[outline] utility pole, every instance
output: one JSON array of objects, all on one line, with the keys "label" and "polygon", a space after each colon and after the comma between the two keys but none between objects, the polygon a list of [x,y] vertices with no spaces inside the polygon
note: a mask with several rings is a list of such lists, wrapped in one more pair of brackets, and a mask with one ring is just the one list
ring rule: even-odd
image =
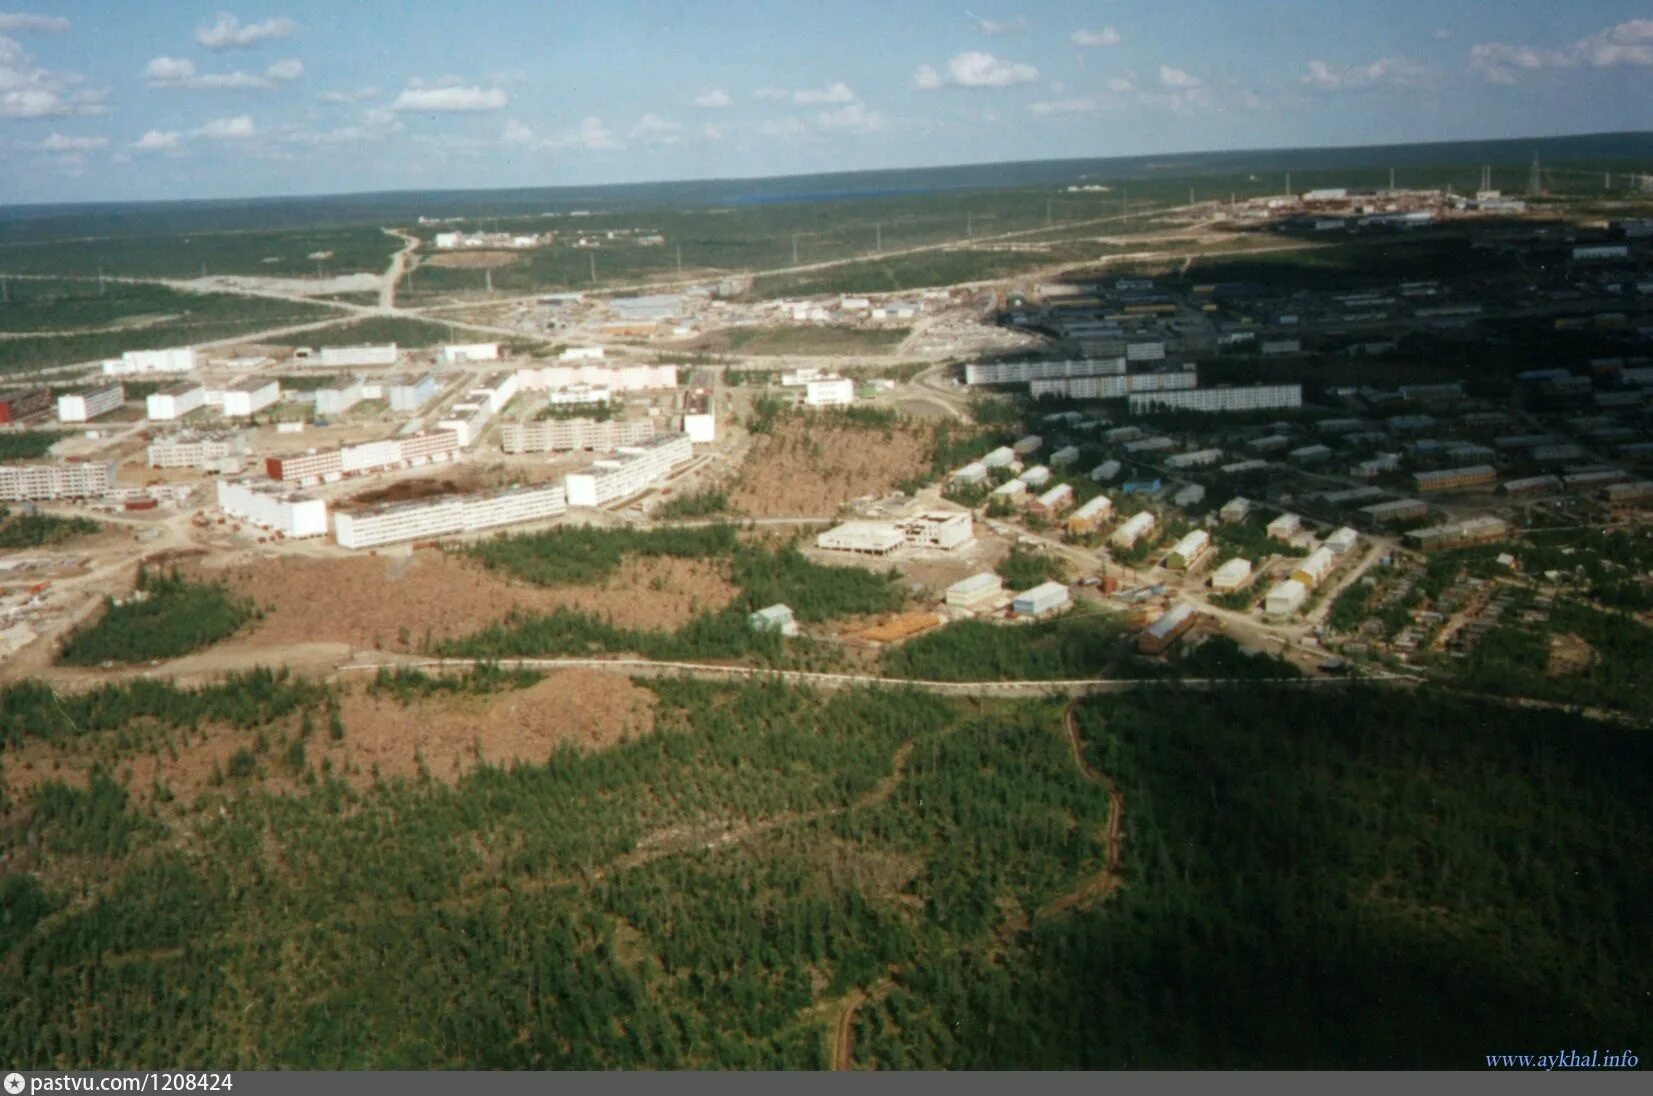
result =
[{"label": "utility pole", "polygon": [[680,275],[682,272],[682,248],[680,243],[676,245],[676,265],[677,271]]},{"label": "utility pole", "polygon": [[488,293],[492,293],[493,289],[491,281],[491,268],[485,268],[485,289]]},{"label": "utility pole", "polygon": [[1291,176],[1289,172],[1287,172],[1285,178],[1285,192],[1287,197],[1290,197],[1292,193]]},{"label": "utility pole", "polygon": [[1195,204],[1195,192],[1192,186],[1189,189],[1189,205],[1192,206]]},{"label": "utility pole", "polygon": [[1392,193],[1396,189],[1395,184],[1395,170],[1392,165],[1389,170],[1389,189]]},{"label": "utility pole", "polygon": [[591,251],[588,256],[590,261],[590,277],[593,284],[597,283],[597,276],[595,262],[595,252]]}]

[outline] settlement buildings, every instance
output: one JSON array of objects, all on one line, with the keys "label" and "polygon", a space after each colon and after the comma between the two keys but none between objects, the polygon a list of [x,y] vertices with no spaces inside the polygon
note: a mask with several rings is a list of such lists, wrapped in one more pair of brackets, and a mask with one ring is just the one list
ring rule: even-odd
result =
[{"label": "settlement buildings", "polygon": [[87,422],[122,406],[125,400],[124,386],[119,381],[95,386],[57,397],[57,417],[60,422]]},{"label": "settlement buildings", "polygon": [[339,512],[334,515],[334,536],[340,546],[353,549],[466,532],[556,517],[566,512],[565,490],[561,484],[545,484],[470,495],[458,495],[387,505],[360,511]]},{"label": "settlement buildings", "polygon": [[0,464],[0,501],[25,501],[99,497],[107,493],[116,483],[116,468],[114,462],[81,462],[57,464]]},{"label": "settlement buildings", "polygon": [[656,437],[639,445],[620,447],[613,457],[596,460],[588,471],[566,476],[567,503],[571,506],[594,507],[633,495],[666,478],[673,469],[690,461],[693,456],[691,442],[686,434],[674,433]]}]

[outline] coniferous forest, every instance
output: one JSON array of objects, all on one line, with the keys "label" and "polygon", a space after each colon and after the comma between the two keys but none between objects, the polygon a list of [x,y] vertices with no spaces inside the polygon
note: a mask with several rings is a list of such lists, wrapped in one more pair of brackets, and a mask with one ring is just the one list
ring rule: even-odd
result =
[{"label": "coniferous forest", "polygon": [[[1486,1052],[1557,1044],[1642,1047],[1651,1031],[1653,744],[1645,734],[1568,715],[1420,691],[1255,686],[1206,692],[1152,686],[1083,700],[969,701],[891,689],[814,692],[777,685],[654,680],[657,730],[598,752],[555,751],[544,763],[479,768],[462,777],[348,784],[330,771],[269,783],[255,770],[187,797],[132,784],[130,763],[185,733],[253,744],[336,724],[338,686],[263,671],[191,690],[152,680],[59,696],[40,683],[0,689],[0,761],[13,776],[30,750],[96,745],[96,767],[7,784],[0,831],[0,1057],[20,1068],[277,1067],[826,1068],[1480,1066]],[[448,688],[425,675],[385,675],[365,686],[407,705]],[[453,682],[465,694],[525,688],[534,678],[484,668]]]}]

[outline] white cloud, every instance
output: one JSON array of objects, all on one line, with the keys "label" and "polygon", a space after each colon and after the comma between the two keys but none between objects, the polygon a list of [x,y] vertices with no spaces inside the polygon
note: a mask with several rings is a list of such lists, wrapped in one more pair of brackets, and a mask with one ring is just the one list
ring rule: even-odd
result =
[{"label": "white cloud", "polygon": [[759,131],[763,136],[785,140],[797,140],[811,136],[809,128],[802,120],[794,116],[784,116],[779,118],[767,119],[759,124]]},{"label": "white cloud", "polygon": [[1105,26],[1098,30],[1079,29],[1074,31],[1069,37],[1070,42],[1080,47],[1105,47],[1117,45],[1122,41],[1122,37],[1113,26]]},{"label": "white cloud", "polygon": [[266,68],[265,74],[270,80],[287,81],[295,80],[303,76],[305,72],[305,67],[301,59],[291,58],[274,62]]},{"label": "white cloud", "polygon": [[674,144],[680,139],[682,126],[650,111],[644,114],[630,132],[630,138],[652,144],[665,145]]},{"label": "white cloud", "polygon": [[1383,57],[1364,65],[1336,67],[1319,60],[1310,60],[1307,71],[1299,81],[1310,87],[1326,91],[1351,90],[1383,86],[1406,87],[1417,84],[1427,73],[1421,65],[1408,59],[1399,57]]},{"label": "white cloud", "polygon": [[344,126],[326,130],[319,130],[297,126],[286,126],[280,133],[280,139],[291,144],[313,147],[368,143],[384,139],[382,132],[357,126]]},{"label": "white cloud", "polygon": [[109,138],[100,136],[72,137],[53,132],[40,145],[41,150],[57,152],[84,152],[101,148],[109,145]]},{"label": "white cloud", "polygon": [[730,95],[722,89],[714,89],[694,97],[693,101],[695,106],[703,108],[725,108],[731,106],[733,101]]},{"label": "white cloud", "polygon": [[350,91],[330,91],[319,94],[316,98],[322,102],[332,104],[352,104],[371,100],[378,97],[381,93],[379,88],[370,86]]},{"label": "white cloud", "polygon": [[914,72],[912,78],[912,85],[919,90],[936,90],[944,86],[943,76],[932,67],[926,64],[918,67]]},{"label": "white cloud", "polygon": [[401,92],[391,106],[392,111],[433,112],[477,112],[503,109],[509,102],[509,97],[503,89],[472,86],[445,85],[441,86],[410,86]]},{"label": "white cloud", "polygon": [[295,21],[285,18],[272,18],[258,23],[242,24],[234,14],[219,12],[213,26],[197,28],[195,38],[202,46],[214,50],[251,46],[261,41],[288,37],[298,30]]},{"label": "white cloud", "polygon": [[192,60],[162,56],[151,59],[143,71],[142,76],[151,87],[196,90],[264,90],[275,86],[270,79],[238,70],[225,73],[199,73]]},{"label": "white cloud", "polygon": [[790,98],[790,93],[781,88],[771,87],[760,87],[752,93],[754,98],[761,101],[782,101]]},{"label": "white cloud", "polygon": [[851,88],[843,82],[838,81],[817,89],[800,89],[792,94],[792,102],[801,105],[842,104],[855,102],[857,97]]},{"label": "white cloud", "polygon": [[1038,75],[1038,69],[1030,64],[999,59],[988,52],[969,51],[953,56],[948,65],[951,82],[959,87],[1000,88],[1034,81]]},{"label": "white cloud", "polygon": [[1184,70],[1163,64],[1159,71],[1160,83],[1167,87],[1181,89],[1189,89],[1203,87],[1203,81]]},{"label": "white cloud", "polygon": [[1106,80],[1106,86],[1109,91],[1118,94],[1125,94],[1134,90],[1134,82],[1128,77],[1113,77]]},{"label": "white cloud", "polygon": [[[20,119],[64,115],[83,115],[100,114],[106,111],[106,92],[81,86],[84,78],[74,72],[41,68],[34,64],[29,54],[17,40],[0,35],[0,118]],[[57,29],[53,26],[32,24],[13,29]]]},{"label": "white cloud", "polygon": [[141,151],[170,151],[177,150],[181,143],[181,134],[175,131],[149,130],[129,147]]},{"label": "white cloud", "polygon": [[1469,54],[1470,68],[1491,83],[1514,84],[1521,74],[1543,70],[1583,67],[1653,66],[1653,19],[1640,19],[1623,22],[1559,48],[1549,48],[1494,42],[1473,45]]},{"label": "white cloud", "polygon": [[153,83],[168,83],[185,81],[195,76],[196,68],[191,60],[162,56],[151,59],[143,71],[143,78]]},{"label": "white cloud", "polygon": [[194,131],[193,135],[216,140],[240,140],[252,138],[258,134],[252,119],[246,115],[215,119]]},{"label": "white cloud", "polygon": [[821,130],[863,133],[879,132],[887,128],[887,123],[881,112],[867,109],[863,104],[856,102],[835,110],[819,112],[816,117],[816,124]]},{"label": "white cloud", "polygon": [[599,151],[617,149],[622,146],[620,141],[614,137],[606,125],[597,116],[589,116],[584,119],[573,135],[572,143],[589,150]]},{"label": "white cloud", "polygon": [[985,34],[994,36],[1021,31],[1025,29],[1027,25],[1026,19],[1018,14],[1007,19],[997,20],[981,17],[967,11],[966,13],[978,30]]},{"label": "white cloud", "polygon": [[27,31],[58,32],[68,30],[71,24],[67,18],[29,13],[16,13],[0,12],[0,32],[11,31]]},{"label": "white cloud", "polygon": [[1038,116],[1046,116],[1060,114],[1089,113],[1097,109],[1097,101],[1088,97],[1059,100],[1034,102],[1029,108],[1032,113]]},{"label": "white cloud", "polygon": [[704,125],[701,130],[702,136],[708,140],[713,141],[723,141],[726,137],[726,132],[723,126],[708,123]]},{"label": "white cloud", "polygon": [[504,143],[516,145],[529,145],[533,143],[534,137],[532,128],[517,120],[507,120],[501,139]]}]

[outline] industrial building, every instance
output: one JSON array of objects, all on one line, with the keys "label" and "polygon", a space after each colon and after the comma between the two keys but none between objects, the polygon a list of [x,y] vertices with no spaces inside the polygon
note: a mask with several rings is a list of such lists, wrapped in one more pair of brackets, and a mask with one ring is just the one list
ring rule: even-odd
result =
[{"label": "industrial building", "polygon": [[1213,591],[1217,593],[1230,593],[1236,591],[1248,581],[1252,571],[1252,562],[1242,558],[1235,558],[1224,563],[1213,572],[1211,582]]},{"label": "industrial building", "polygon": [[581,450],[610,450],[640,444],[656,436],[656,427],[653,419],[617,420],[578,419],[552,419],[534,422],[507,422],[501,425],[501,445],[504,452],[513,454]]},{"label": "industrial building", "polygon": [[1111,517],[1113,510],[1112,501],[1106,496],[1099,495],[1093,498],[1080,507],[1067,519],[1067,531],[1072,535],[1081,536],[1094,532],[1100,525]]},{"label": "industrial building", "polygon": [[325,501],[293,492],[286,485],[265,480],[254,479],[241,481],[219,480],[216,484],[217,504],[225,513],[261,527],[273,530],[288,538],[303,538],[326,535],[327,529],[327,509]]},{"label": "industrial building", "polygon": [[0,501],[30,501],[75,498],[95,498],[106,494],[116,483],[116,465],[112,462],[80,462],[56,464],[0,464]]},{"label": "industrial building", "polygon": [[325,347],[320,350],[316,360],[321,367],[343,368],[396,365],[399,355],[398,346],[394,343],[383,345],[368,345]]},{"label": "industrial building", "polygon": [[817,535],[816,545],[819,549],[875,556],[887,556],[903,546],[905,538],[901,530],[890,523],[860,521],[851,521]]},{"label": "industrial building", "polygon": [[1373,523],[1379,525],[1392,524],[1426,518],[1429,512],[1428,505],[1419,499],[1397,499],[1362,507],[1361,512]]},{"label": "industrial building", "polygon": [[146,448],[146,459],[149,466],[155,468],[195,468],[218,474],[238,474],[242,469],[246,445],[244,437],[238,433],[224,433],[204,436],[191,434],[173,435],[155,438]]},{"label": "industrial building", "polygon": [[949,550],[959,547],[973,540],[973,519],[968,511],[954,512],[926,512],[897,523],[905,544],[919,548]]},{"label": "industrial building", "polygon": [[436,394],[437,382],[434,374],[427,373],[417,378],[404,376],[391,379],[385,386],[387,392],[389,408],[392,412],[415,413]]},{"label": "industrial building", "polygon": [[42,387],[30,389],[20,389],[0,394],[0,424],[20,422],[37,415],[48,413],[54,405],[53,395],[49,389]]},{"label": "industrial building", "polygon": [[1036,497],[1029,505],[1029,511],[1041,514],[1055,514],[1067,509],[1073,505],[1074,493],[1072,487],[1067,484],[1059,484]]},{"label": "industrial building", "polygon": [[1190,570],[1209,549],[1211,545],[1211,537],[1204,529],[1197,529],[1188,533],[1179,540],[1165,558],[1165,566],[1172,570]]},{"label": "industrial building", "polygon": [[1040,585],[1015,596],[1012,602],[1012,612],[1018,616],[1039,617],[1065,608],[1070,602],[1069,590],[1064,584],[1052,581]]},{"label": "industrial building", "polygon": [[686,434],[672,433],[658,436],[638,445],[619,447],[614,457],[596,460],[589,471],[569,474],[566,478],[567,501],[570,506],[594,507],[634,495],[665,479],[673,469],[693,459],[692,445]]},{"label": "industrial building", "polygon": [[1506,539],[1509,533],[1508,524],[1501,519],[1491,516],[1480,516],[1413,530],[1405,535],[1408,543],[1422,550],[1436,550],[1453,548]]},{"label": "industrial building", "polygon": [[496,491],[469,495],[458,495],[386,505],[368,510],[336,513],[334,519],[334,537],[340,546],[352,549],[474,531],[554,518],[568,510],[563,485],[544,484],[532,486],[515,486]]},{"label": "industrial building", "polygon": [[126,351],[120,359],[106,360],[102,363],[102,372],[107,376],[136,375],[155,373],[186,373],[194,371],[198,366],[197,352],[192,348],[181,347],[155,350]]},{"label": "industrial building", "polygon": [[438,360],[447,364],[457,364],[473,362],[494,361],[500,359],[500,348],[498,342],[488,343],[443,345],[438,352]]},{"label": "industrial building", "polygon": [[1308,589],[1303,583],[1293,578],[1281,582],[1269,590],[1264,599],[1264,610],[1268,615],[1284,617],[1296,613],[1307,599]]},{"label": "industrial building", "polygon": [[178,419],[206,405],[206,389],[201,383],[190,381],[148,395],[146,402],[147,418],[153,421],[170,421]]},{"label": "industrial building", "polygon": [[228,385],[223,391],[222,413],[227,417],[245,417],[250,416],[278,402],[281,398],[282,391],[279,381],[274,378],[247,378]]},{"label": "industrial building", "polygon": [[1456,468],[1413,473],[1414,487],[1420,492],[1430,492],[1452,490],[1488,485],[1496,483],[1496,470],[1490,465],[1476,465]]},{"label": "industrial building", "polygon": [[954,583],[945,590],[945,602],[948,607],[965,610],[974,610],[993,603],[1003,596],[1003,580],[994,572],[982,572]]},{"label": "industrial building", "polygon": [[755,631],[774,632],[786,637],[796,636],[799,630],[793,610],[784,604],[777,603],[749,614],[749,626]]},{"label": "industrial building", "polygon": [[457,435],[451,430],[438,430],[294,455],[267,458],[265,464],[266,476],[276,482],[309,484],[334,481],[346,477],[453,460],[458,455],[460,447]]},{"label": "industrial building", "polygon": [[1114,545],[1128,550],[1142,537],[1154,528],[1155,518],[1151,512],[1143,511],[1133,516],[1116,529],[1109,541]]},{"label": "industrial building", "polygon": [[1190,388],[1184,390],[1131,393],[1127,399],[1130,413],[1147,413],[1159,410],[1188,410],[1212,413],[1228,413],[1280,408],[1286,409],[1302,407],[1301,383],[1236,387]]},{"label": "industrial building", "polygon": [[1168,649],[1189,630],[1194,626],[1198,618],[1193,605],[1187,602],[1178,602],[1139,634],[1137,644],[1140,653],[1151,655],[1161,654]]},{"label": "industrial building", "polygon": [[57,417],[59,422],[87,422],[122,406],[125,401],[125,392],[123,384],[114,382],[95,386],[57,397]]},{"label": "industrial building", "polygon": [[1296,513],[1283,513],[1270,521],[1266,527],[1266,533],[1271,538],[1285,541],[1296,535],[1301,530],[1301,518]]},{"label": "industrial building", "polygon": [[1311,589],[1316,588],[1326,577],[1336,565],[1336,556],[1329,547],[1322,546],[1315,549],[1293,569],[1291,577]]}]

